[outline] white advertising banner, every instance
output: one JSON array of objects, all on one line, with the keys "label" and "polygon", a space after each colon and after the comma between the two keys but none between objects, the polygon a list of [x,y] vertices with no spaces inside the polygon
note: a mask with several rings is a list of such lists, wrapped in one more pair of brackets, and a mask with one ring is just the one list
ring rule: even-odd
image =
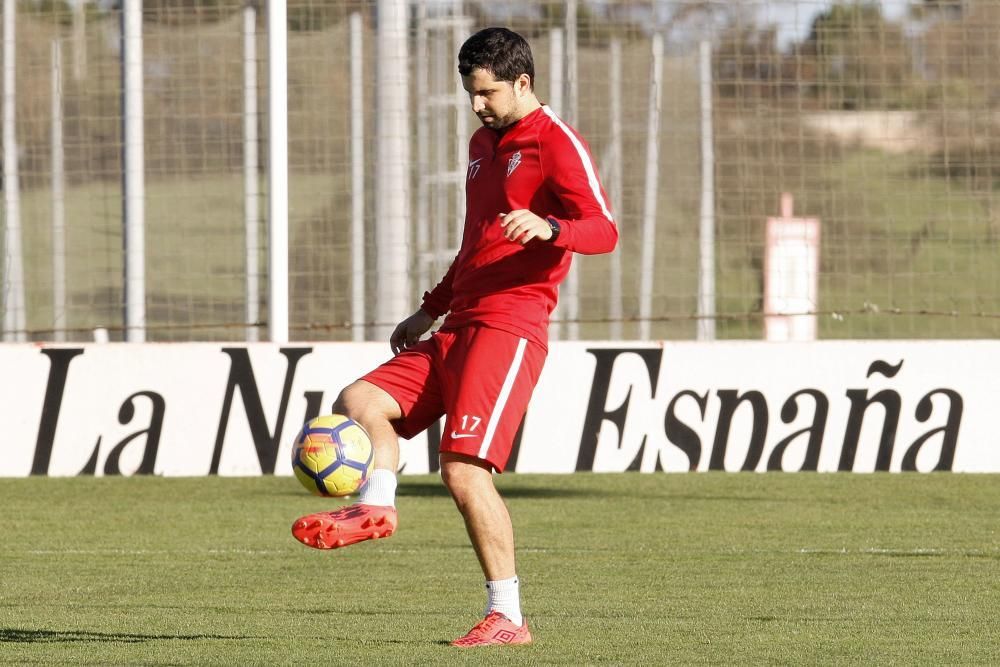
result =
[{"label": "white advertising banner", "polygon": [[[554,342],[517,440],[508,469],[522,472],[625,471],[911,471],[1000,472],[1000,341],[717,342],[712,343]],[[303,422],[328,410],[341,388],[391,356],[382,343],[252,344],[182,344],[0,345],[0,476],[154,474],[169,476],[291,474],[290,445]],[[442,430],[437,424],[419,437],[402,443],[403,473],[437,471],[436,447]]]}]

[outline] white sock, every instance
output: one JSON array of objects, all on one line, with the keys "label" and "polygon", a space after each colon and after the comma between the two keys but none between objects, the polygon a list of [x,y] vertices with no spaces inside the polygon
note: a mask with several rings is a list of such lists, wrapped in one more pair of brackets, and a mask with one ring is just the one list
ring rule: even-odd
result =
[{"label": "white sock", "polygon": [[498,611],[508,618],[511,622],[519,626],[523,624],[523,618],[520,607],[519,586],[519,579],[515,576],[508,579],[492,581],[487,581],[486,586],[488,594],[487,598],[486,615],[493,611]]},{"label": "white sock", "polygon": [[395,495],[397,484],[396,475],[389,469],[375,469],[371,474],[365,484],[360,490],[359,503],[370,505],[394,507]]}]

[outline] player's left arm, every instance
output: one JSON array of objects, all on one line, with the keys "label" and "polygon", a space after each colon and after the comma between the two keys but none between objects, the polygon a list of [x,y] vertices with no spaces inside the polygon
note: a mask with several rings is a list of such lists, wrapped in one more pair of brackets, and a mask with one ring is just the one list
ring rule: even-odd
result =
[{"label": "player's left arm", "polygon": [[598,254],[610,252],[615,249],[618,239],[618,229],[610,208],[607,196],[600,182],[596,166],[585,142],[566,127],[557,127],[547,135],[541,147],[542,166],[547,183],[562,202],[566,217],[553,217],[560,231],[553,243],[558,247],[584,254]]}]

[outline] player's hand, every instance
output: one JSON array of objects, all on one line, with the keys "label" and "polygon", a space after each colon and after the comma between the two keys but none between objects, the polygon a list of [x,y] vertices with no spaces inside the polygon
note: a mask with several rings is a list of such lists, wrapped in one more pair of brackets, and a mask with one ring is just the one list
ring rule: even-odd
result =
[{"label": "player's hand", "polygon": [[394,354],[398,354],[404,350],[417,344],[421,336],[429,330],[436,319],[421,309],[417,311],[397,325],[390,337],[390,345]]},{"label": "player's hand", "polygon": [[536,238],[545,241],[552,237],[552,231],[547,220],[525,209],[518,209],[505,214],[500,214],[502,228],[504,237],[509,240],[523,245]]}]

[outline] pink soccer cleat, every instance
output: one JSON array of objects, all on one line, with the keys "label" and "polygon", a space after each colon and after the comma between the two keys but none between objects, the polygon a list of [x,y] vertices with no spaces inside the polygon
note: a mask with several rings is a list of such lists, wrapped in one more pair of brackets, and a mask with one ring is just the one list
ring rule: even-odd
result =
[{"label": "pink soccer cleat", "polygon": [[292,527],[292,536],[306,546],[318,549],[334,549],[367,540],[391,536],[395,530],[398,522],[396,509],[392,507],[358,504],[343,507],[331,512],[324,512],[307,515],[296,520]]},{"label": "pink soccer cleat", "polygon": [[452,642],[452,646],[466,648],[495,645],[520,645],[532,643],[532,637],[526,621],[520,626],[516,626],[505,616],[501,612],[493,611],[471,629],[468,634]]}]

